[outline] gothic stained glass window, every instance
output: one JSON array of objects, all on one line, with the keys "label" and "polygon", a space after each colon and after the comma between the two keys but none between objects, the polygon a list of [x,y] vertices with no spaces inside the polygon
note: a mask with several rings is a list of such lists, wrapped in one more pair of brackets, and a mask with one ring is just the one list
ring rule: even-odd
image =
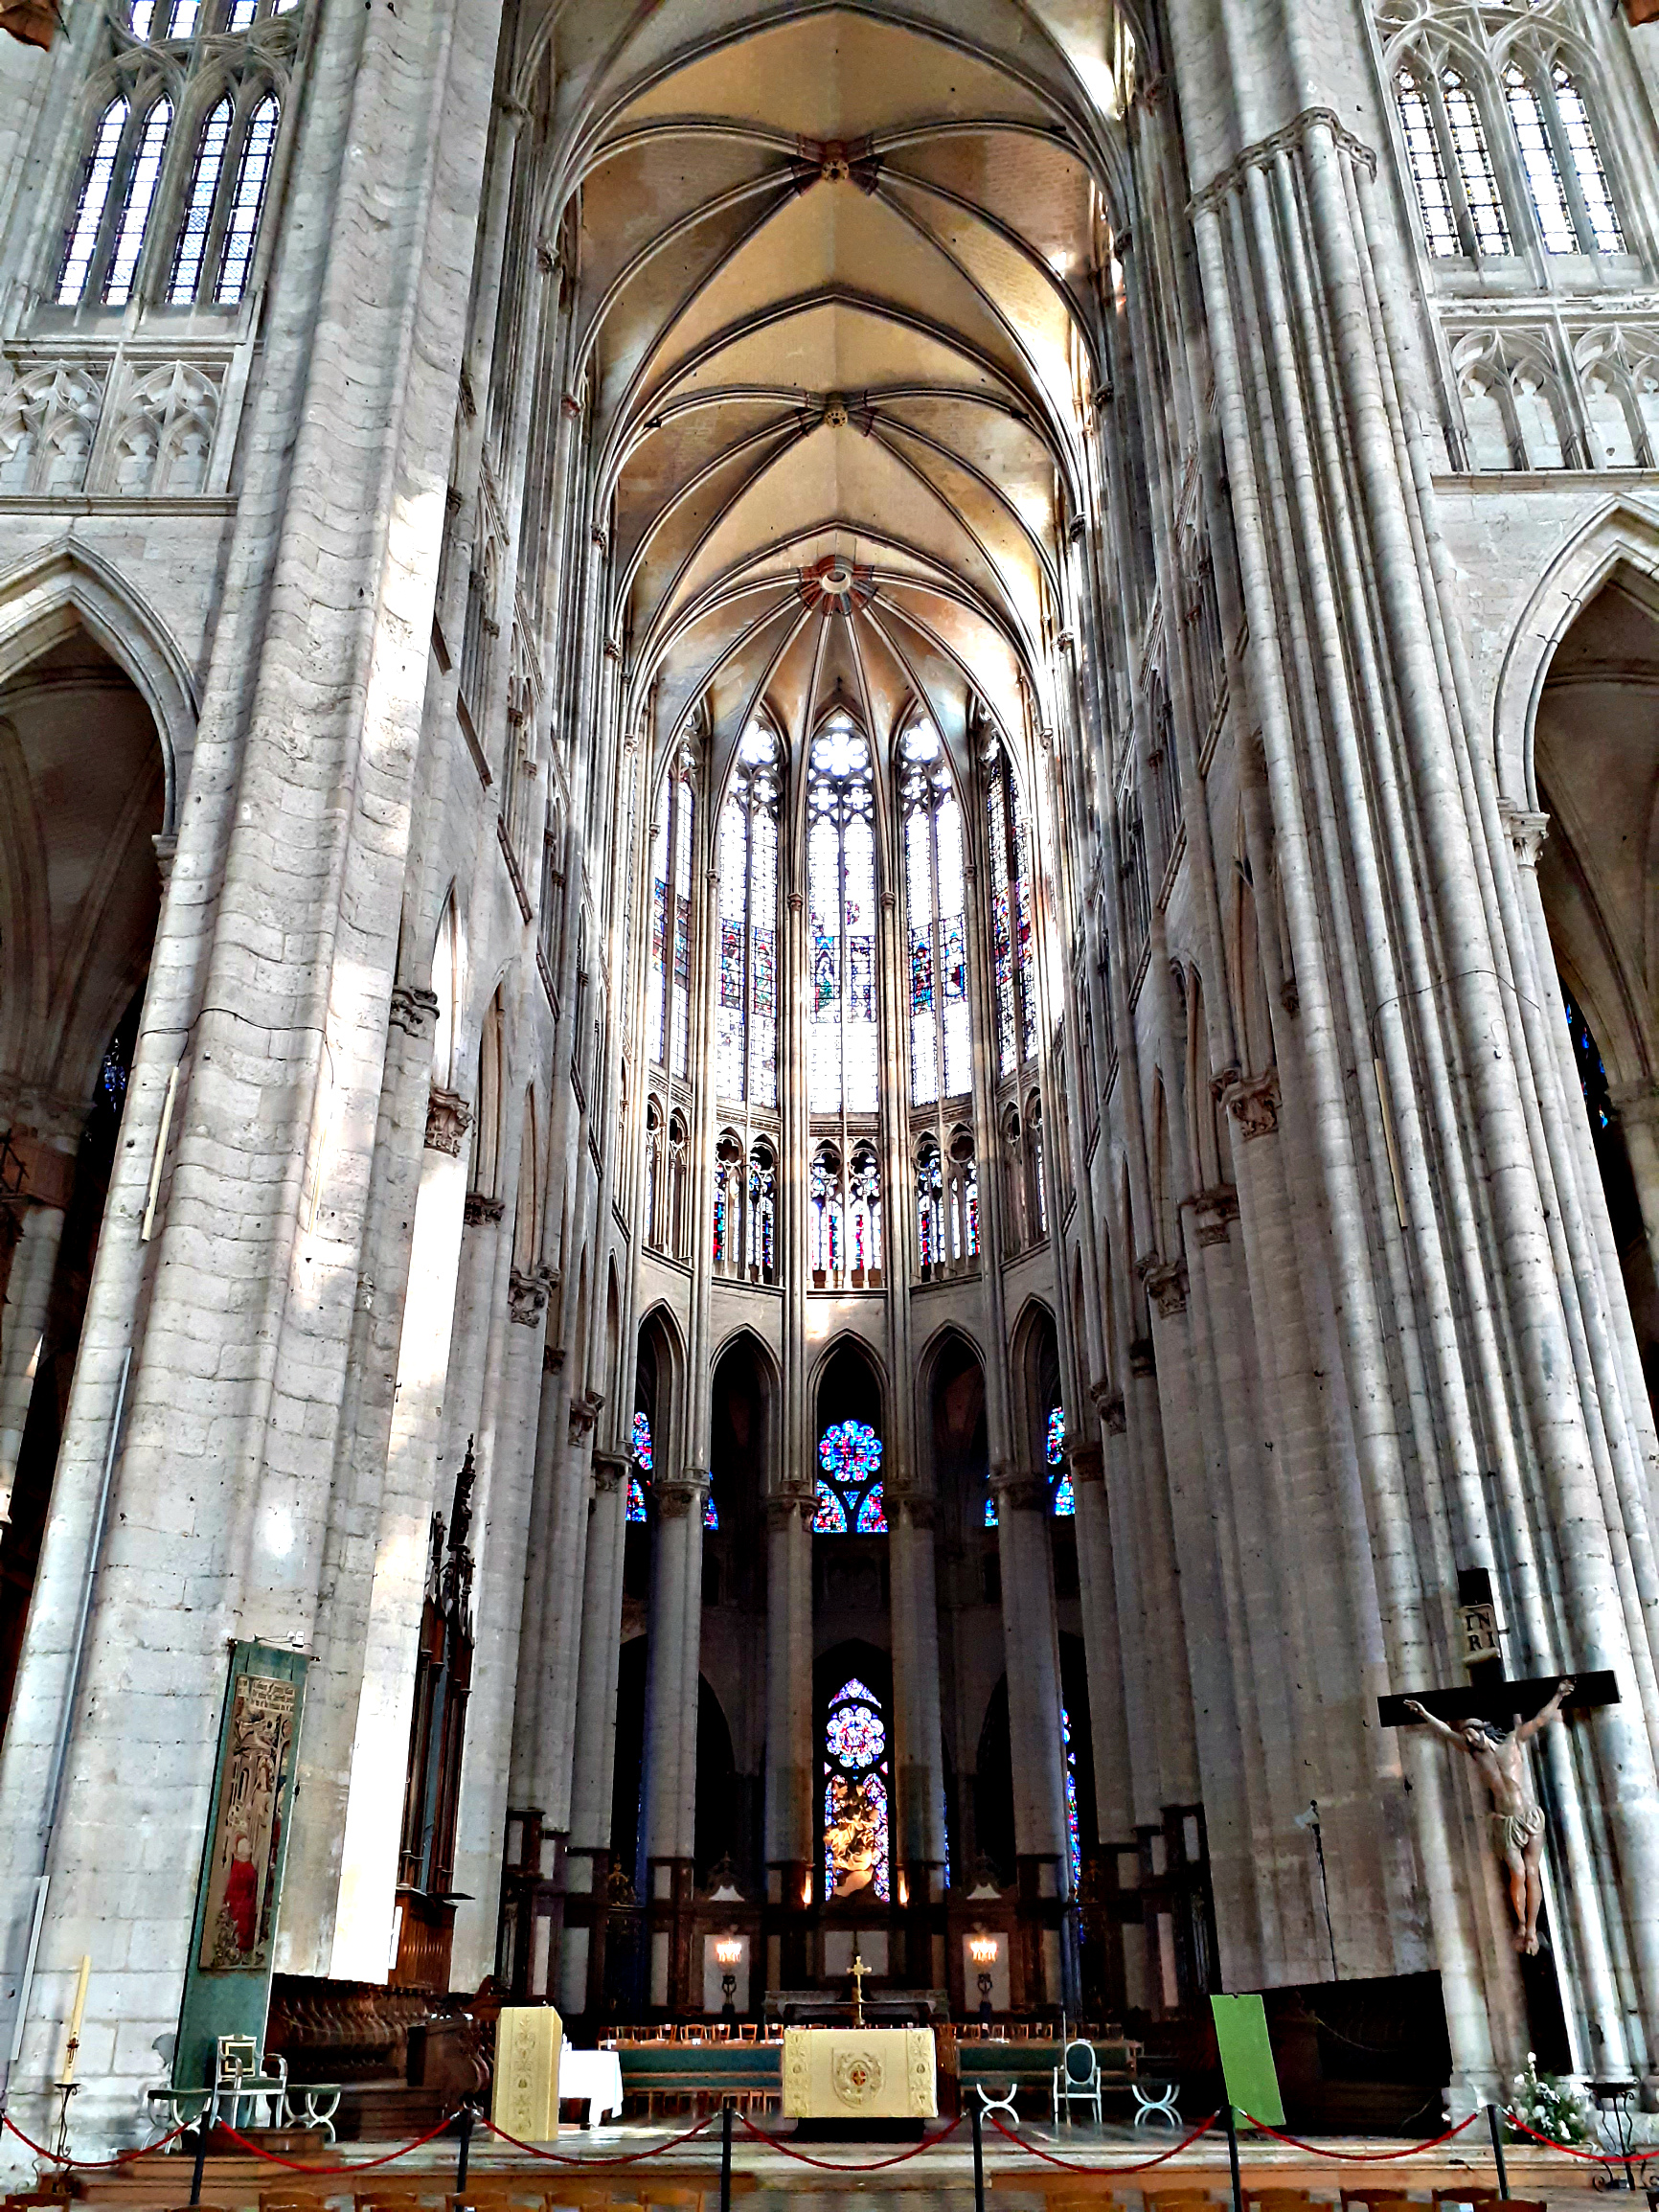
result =
[{"label": "gothic stained glass window", "polygon": [[880,1171],[873,1147],[862,1146],[852,1155],[848,1209],[849,1259],[855,1283],[878,1275],[882,1263]]},{"label": "gothic stained glass window", "polygon": [[808,1180],[808,1192],[812,1243],[812,1266],[815,1276],[829,1280],[839,1275],[843,1263],[843,1209],[839,1156],[831,1146],[821,1146],[813,1160]]},{"label": "gothic stained glass window", "polygon": [[683,749],[665,782],[653,829],[650,862],[650,953],[647,995],[647,1045],[651,1058],[682,1077],[688,1072],[691,967],[691,905],[694,815],[692,755]]},{"label": "gothic stained glass window", "polygon": [[919,1256],[920,1265],[925,1271],[942,1264],[944,1256],[943,1220],[944,1216],[943,1177],[937,1145],[929,1138],[921,1146],[917,1156]]},{"label": "gothic stained glass window", "polygon": [[1081,1864],[1081,1843],[1079,1824],[1077,1760],[1068,1710],[1061,1704],[1061,1722],[1065,1765],[1065,1799],[1072,1891],[1075,1897],[1080,1883]]},{"label": "gothic stained glass window", "polygon": [[101,117],[83,169],[74,216],[68,230],[55,295],[58,305],[79,305],[86,286],[128,112],[127,101],[119,99],[111,103]]},{"label": "gothic stained glass window", "polygon": [[1484,127],[1474,97],[1462,74],[1451,67],[1441,72],[1441,84],[1450,139],[1473,226],[1478,251],[1485,255],[1508,255],[1512,251],[1508,223],[1489,150]]},{"label": "gothic stained glass window", "polygon": [[808,763],[807,836],[808,931],[811,982],[807,1014],[807,1084],[810,1112],[874,1116],[877,1109],[878,1063],[875,974],[875,873],[874,771],[869,742],[845,715],[836,715],[813,741]]},{"label": "gothic stained glass window", "polygon": [[844,1420],[828,1427],[819,1443],[819,1474],[816,1486],[817,1510],[812,1528],[818,1534],[883,1534],[887,1532],[881,1476],[882,1444],[871,1425],[855,1420]]},{"label": "gothic stained glass window", "polygon": [[1559,171],[1555,148],[1536,94],[1520,65],[1513,61],[1503,71],[1502,85],[1546,252],[1553,255],[1577,253],[1579,242]]},{"label": "gothic stained glass window", "polygon": [[748,1178],[748,1258],[751,1267],[759,1266],[762,1281],[775,1281],[775,1170],[771,1153],[763,1148],[758,1148],[751,1156]]},{"label": "gothic stained glass window", "polygon": [[1625,251],[1623,233],[1586,104],[1575,81],[1563,64],[1557,61],[1551,72],[1551,81],[1568,154],[1579,185],[1598,250],[1605,254]]},{"label": "gothic stained glass window", "polygon": [[703,1525],[706,1532],[717,1533],[719,1529],[718,1512],[712,1492],[704,1502]]},{"label": "gothic stained glass window", "polygon": [[1045,1457],[1053,1484],[1052,1504],[1054,1514],[1060,1517],[1073,1516],[1076,1511],[1075,1494],[1071,1473],[1065,1460],[1065,1443],[1066,1427],[1063,1406],[1056,1405],[1049,1414],[1045,1438]]},{"label": "gothic stained glass window", "polygon": [[1430,253],[1437,257],[1457,256],[1462,250],[1439,138],[1427,100],[1412,69],[1401,67],[1395,78],[1396,96],[1409,169],[1416,191],[1423,230]]},{"label": "gothic stained glass window", "polygon": [[732,785],[721,810],[718,849],[720,924],[719,969],[716,998],[716,1088],[721,1097],[769,1109],[777,1107],[778,1002],[777,998],[779,748],[774,735],[764,724],[755,723],[739,745]]},{"label": "gothic stained glass window", "polygon": [[280,111],[275,94],[266,94],[251,112],[239,162],[226,222],[215,296],[218,304],[235,305],[242,299],[246,286],[276,144]]},{"label": "gothic stained glass window", "polygon": [[900,744],[900,784],[909,954],[912,1105],[924,1106],[968,1093],[972,1070],[965,908],[966,897],[963,818],[937,731],[923,719],[913,724]]},{"label": "gothic stained glass window", "polygon": [[1035,978],[1031,968],[1034,956],[1034,889],[1031,868],[1031,841],[1025,810],[1003,749],[997,748],[988,786],[988,820],[990,867],[992,960],[997,1016],[1000,1076],[1011,1075],[1021,1060],[1034,1058],[1036,1041]]},{"label": "gothic stained glass window", "polygon": [[868,1890],[884,1902],[890,1897],[889,1779],[887,1728],[880,1700],[859,1677],[850,1677],[829,1701],[824,1731],[824,1810],[825,1890],[828,1897],[848,1898]]},{"label": "gothic stained glass window", "polygon": [[1610,1100],[1608,1079],[1601,1052],[1582,1012],[1571,995],[1563,992],[1567,1022],[1582,1093],[1593,1129],[1599,1130],[1611,1129],[1614,1117]]},{"label": "gothic stained glass window", "polygon": [[627,1522],[643,1523],[647,1520],[646,1489],[651,1478],[653,1460],[652,1437],[648,1418],[643,1410],[637,1410],[633,1418],[630,1442],[634,1468],[628,1478],[625,1516]]},{"label": "gothic stained glass window", "polygon": [[165,98],[155,101],[143,124],[128,173],[125,197],[117,224],[102,291],[104,304],[125,307],[128,302],[172,122],[172,105]]},{"label": "gothic stained glass window", "polygon": [[200,134],[174,252],[168,295],[170,305],[187,305],[194,301],[222,167],[234,118],[234,105],[228,95],[210,111]]}]

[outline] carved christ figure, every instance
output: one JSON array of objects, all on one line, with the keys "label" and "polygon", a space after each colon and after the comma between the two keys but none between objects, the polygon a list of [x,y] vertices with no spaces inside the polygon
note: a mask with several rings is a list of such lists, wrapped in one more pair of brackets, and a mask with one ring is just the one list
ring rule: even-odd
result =
[{"label": "carved christ figure", "polygon": [[1529,1722],[1515,1715],[1512,1730],[1507,1734],[1482,1719],[1470,1719],[1454,1727],[1439,1720],[1416,1699],[1406,1699],[1406,1709],[1446,1742],[1460,1747],[1471,1759],[1491,1794],[1490,1819],[1494,1846],[1506,1867],[1517,1927],[1515,1948],[1528,1956],[1539,1951],[1537,1926],[1542,1897],[1541,1875],[1544,1813],[1534,1793],[1524,1745],[1558,1717],[1576,1683],[1564,1677],[1547,1704]]}]

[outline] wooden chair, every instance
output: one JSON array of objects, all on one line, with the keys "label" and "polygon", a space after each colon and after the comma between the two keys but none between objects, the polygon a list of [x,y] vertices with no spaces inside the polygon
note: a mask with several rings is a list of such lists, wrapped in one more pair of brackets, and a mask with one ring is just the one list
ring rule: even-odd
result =
[{"label": "wooden chair", "polygon": [[1146,2212],[1203,2212],[1213,2203],[1209,2192],[1198,2188],[1145,2189],[1142,2194]]},{"label": "wooden chair", "polygon": [[353,2212],[432,2212],[435,2201],[445,2195],[443,2177],[435,2175],[432,2188],[426,2192],[408,2187],[389,2187],[352,2192]]},{"label": "wooden chair", "polygon": [[1379,2186],[1341,2191],[1342,2212],[1351,2212],[1351,2206],[1364,2207],[1366,2212],[1408,2212],[1412,2201],[1402,2189]]},{"label": "wooden chair", "polygon": [[328,2201],[328,2192],[324,2190],[307,2190],[297,2187],[269,2192],[261,2191],[259,2196],[259,2212],[323,2212]]},{"label": "wooden chair", "polygon": [[1315,2201],[1310,2191],[1281,2187],[1269,2187],[1260,2190],[1246,2190],[1242,2191],[1243,2202],[1250,2212],[1305,2212]]},{"label": "wooden chair", "polygon": [[1484,2205],[1500,2199],[1501,2193],[1495,2184],[1469,2181],[1453,2187],[1438,2188],[1432,2191],[1432,2201],[1437,2207],[1447,2203],[1454,2204]]}]

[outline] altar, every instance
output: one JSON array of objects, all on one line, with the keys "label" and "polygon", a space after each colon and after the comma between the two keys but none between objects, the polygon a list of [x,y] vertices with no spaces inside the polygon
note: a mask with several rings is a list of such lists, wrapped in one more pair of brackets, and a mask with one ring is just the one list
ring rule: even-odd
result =
[{"label": "altar", "polygon": [[810,2120],[924,2120],[938,2116],[935,2038],[929,2027],[789,2026],[784,2034],[783,2106],[784,2117]]}]

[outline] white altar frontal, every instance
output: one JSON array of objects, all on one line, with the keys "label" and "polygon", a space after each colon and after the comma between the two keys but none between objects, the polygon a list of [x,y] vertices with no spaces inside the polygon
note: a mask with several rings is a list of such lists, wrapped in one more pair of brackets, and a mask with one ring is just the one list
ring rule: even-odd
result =
[{"label": "white altar frontal", "polygon": [[785,2118],[851,2121],[933,2118],[937,2116],[937,2072],[934,2035],[928,2027],[787,2027],[784,2036],[783,2092]]}]

